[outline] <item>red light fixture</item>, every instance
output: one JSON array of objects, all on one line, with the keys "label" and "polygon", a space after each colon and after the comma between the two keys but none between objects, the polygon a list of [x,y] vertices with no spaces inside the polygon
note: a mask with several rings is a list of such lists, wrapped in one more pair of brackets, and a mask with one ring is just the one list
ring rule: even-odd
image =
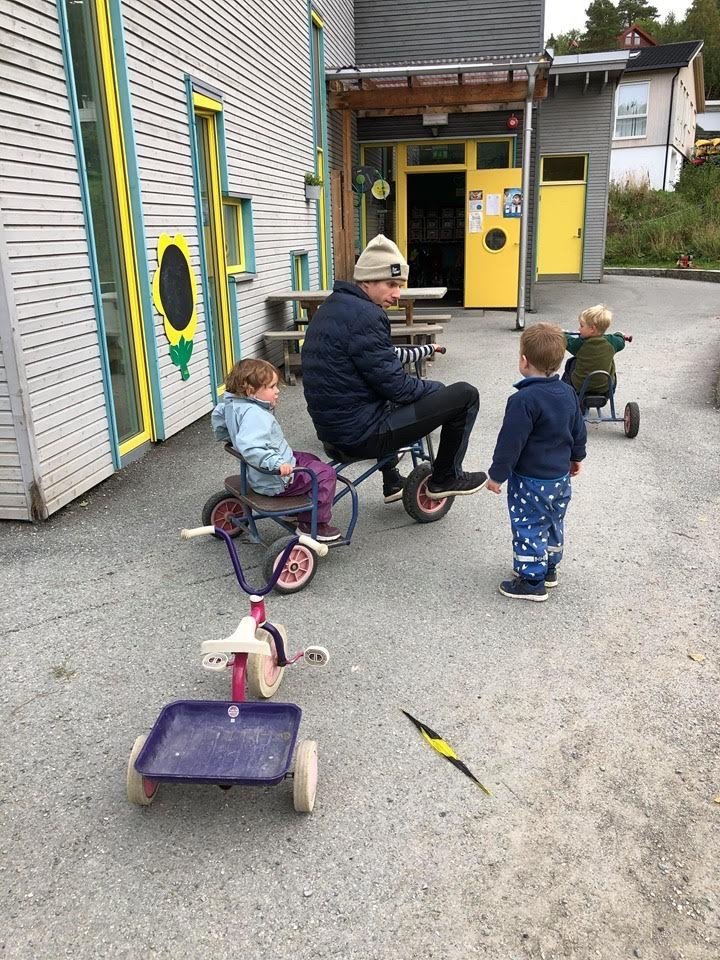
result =
[{"label": "red light fixture", "polygon": [[513,113],[508,117],[506,121],[506,125],[509,130],[516,130],[519,125],[519,120],[517,116]]}]

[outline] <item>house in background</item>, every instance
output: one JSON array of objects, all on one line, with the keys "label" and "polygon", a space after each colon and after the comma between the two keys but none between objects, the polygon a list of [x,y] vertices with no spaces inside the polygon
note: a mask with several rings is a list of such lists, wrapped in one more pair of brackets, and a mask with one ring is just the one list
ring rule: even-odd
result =
[{"label": "house in background", "polygon": [[617,45],[619,49],[633,50],[639,48],[658,45],[655,39],[641,27],[634,23],[625,29],[617,38]]},{"label": "house in background", "polygon": [[691,155],[695,138],[696,114],[705,108],[702,52],[703,40],[643,47],[630,55],[624,76],[617,91],[610,175],[612,181],[620,183],[627,181],[646,182],[652,189],[673,190],[683,164]]},{"label": "house in background", "polygon": [[720,100],[707,100],[705,103],[705,108],[704,112],[698,112],[696,119],[696,139],[716,138],[720,136]]}]

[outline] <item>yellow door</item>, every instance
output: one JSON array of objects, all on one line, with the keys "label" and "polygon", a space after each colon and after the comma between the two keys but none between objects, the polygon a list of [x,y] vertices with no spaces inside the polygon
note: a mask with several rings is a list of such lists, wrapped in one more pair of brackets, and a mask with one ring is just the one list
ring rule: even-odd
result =
[{"label": "yellow door", "polygon": [[521,217],[523,213],[522,172],[520,168],[468,171],[466,177],[465,299],[465,307],[508,308],[517,307],[517,298]]},{"label": "yellow door", "polygon": [[585,185],[542,185],[540,189],[538,243],[538,279],[553,277],[560,279],[580,278],[582,267],[584,209],[585,205]]},{"label": "yellow door", "polygon": [[587,159],[585,155],[542,156],[539,201],[537,273],[539,279],[580,279],[582,272],[584,220],[585,213]]}]

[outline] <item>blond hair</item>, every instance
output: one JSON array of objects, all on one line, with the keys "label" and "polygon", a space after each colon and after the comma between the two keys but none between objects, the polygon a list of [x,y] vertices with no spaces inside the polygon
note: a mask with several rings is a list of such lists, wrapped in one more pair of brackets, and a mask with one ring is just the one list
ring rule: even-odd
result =
[{"label": "blond hair", "polygon": [[266,386],[270,385],[275,377],[279,380],[279,372],[275,366],[267,361],[259,359],[246,359],[238,362],[234,365],[227,377],[225,383],[226,389],[230,392],[237,395],[251,395]]},{"label": "blond hair", "polygon": [[527,328],[522,334],[520,341],[520,352],[533,367],[548,376],[556,372],[560,366],[565,352],[566,346],[565,336],[560,327],[549,323],[537,323]]},{"label": "blond hair", "polygon": [[599,304],[582,311],[579,318],[584,321],[588,326],[598,331],[598,334],[603,335],[609,327],[613,316],[612,312],[608,307],[603,304]]}]

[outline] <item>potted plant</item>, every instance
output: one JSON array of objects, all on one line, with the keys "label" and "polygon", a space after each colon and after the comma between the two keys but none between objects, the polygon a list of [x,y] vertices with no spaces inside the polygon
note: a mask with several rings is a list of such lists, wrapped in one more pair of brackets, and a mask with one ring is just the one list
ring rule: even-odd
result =
[{"label": "potted plant", "polygon": [[306,172],[304,176],[305,186],[305,194],[306,200],[317,200],[320,198],[320,194],[323,183],[322,178],[316,174],[311,172]]}]

